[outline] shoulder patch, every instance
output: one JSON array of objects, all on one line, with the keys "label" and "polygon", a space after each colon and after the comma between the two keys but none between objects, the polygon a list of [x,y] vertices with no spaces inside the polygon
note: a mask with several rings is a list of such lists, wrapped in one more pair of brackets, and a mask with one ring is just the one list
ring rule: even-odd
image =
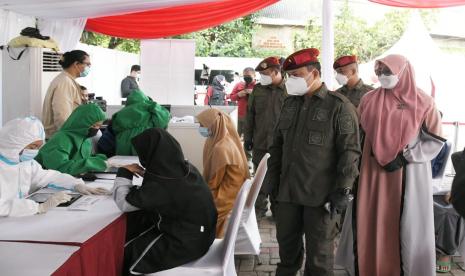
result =
[{"label": "shoulder patch", "polygon": [[355,132],[355,124],[353,119],[351,115],[346,113],[347,114],[341,114],[338,119],[338,128],[339,134],[351,134]]}]

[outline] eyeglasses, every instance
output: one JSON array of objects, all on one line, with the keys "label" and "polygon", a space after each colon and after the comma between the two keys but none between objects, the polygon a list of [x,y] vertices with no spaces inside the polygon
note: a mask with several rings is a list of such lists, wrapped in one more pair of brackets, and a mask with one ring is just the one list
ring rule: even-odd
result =
[{"label": "eyeglasses", "polygon": [[389,76],[387,75],[392,75],[392,74],[391,70],[387,67],[382,67],[384,68],[379,68],[375,69],[375,73],[377,76],[384,75]]},{"label": "eyeglasses", "polygon": [[91,63],[89,62],[80,62],[80,63],[85,65],[91,67]]}]

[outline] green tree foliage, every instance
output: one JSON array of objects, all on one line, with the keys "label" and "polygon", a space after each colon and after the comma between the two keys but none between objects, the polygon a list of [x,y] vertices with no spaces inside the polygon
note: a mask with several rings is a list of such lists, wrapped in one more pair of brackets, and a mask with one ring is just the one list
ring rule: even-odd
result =
[{"label": "green tree foliage", "polygon": [[252,43],[253,34],[261,28],[254,23],[256,15],[252,14],[236,20],[211,28],[188,34],[177,36],[174,38],[194,39],[196,42],[196,56],[209,56],[213,57],[217,56],[238,57],[263,57],[282,54],[282,51],[275,51],[253,48]]},{"label": "green tree foliage", "polygon": [[[407,9],[393,11],[385,14],[383,18],[371,25],[370,25],[362,18],[355,16],[351,10],[347,0],[335,19],[334,25],[335,33],[334,31],[335,56],[351,54],[356,54],[363,63],[369,61],[380,55],[391,47],[400,38],[404,31],[409,20],[411,11]],[[311,19],[305,29],[304,33],[294,33],[293,44],[296,49],[314,47],[321,49],[322,39],[322,28],[318,21]],[[435,11],[424,11],[421,15],[427,26],[435,20]]]},{"label": "green tree foliage", "polygon": [[109,36],[92,32],[84,31],[81,37],[80,41],[83,43],[96,46],[99,46],[111,49],[115,49],[127,52],[135,53],[139,53],[140,49],[140,41],[135,39],[126,39],[114,37]]}]

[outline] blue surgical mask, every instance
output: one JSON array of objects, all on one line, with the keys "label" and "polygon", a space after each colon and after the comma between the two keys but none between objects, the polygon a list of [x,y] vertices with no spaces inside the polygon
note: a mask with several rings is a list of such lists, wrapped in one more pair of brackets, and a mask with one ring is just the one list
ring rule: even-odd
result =
[{"label": "blue surgical mask", "polygon": [[24,162],[32,160],[38,155],[39,150],[35,149],[24,149],[22,153],[19,158],[21,162]]},{"label": "blue surgical mask", "polygon": [[80,77],[86,77],[90,72],[90,66],[86,66],[83,72],[80,73]]},{"label": "blue surgical mask", "polygon": [[199,127],[199,131],[200,135],[206,138],[210,137],[211,135],[211,134],[208,128],[206,127]]}]

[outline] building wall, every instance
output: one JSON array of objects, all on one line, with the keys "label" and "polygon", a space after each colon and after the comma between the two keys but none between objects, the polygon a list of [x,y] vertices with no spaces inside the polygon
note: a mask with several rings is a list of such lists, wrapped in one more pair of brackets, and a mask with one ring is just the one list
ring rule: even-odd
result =
[{"label": "building wall", "polygon": [[269,50],[282,50],[290,53],[294,51],[293,42],[293,37],[295,33],[300,32],[304,32],[304,26],[285,26],[265,25],[261,25],[257,32],[254,34],[252,42],[254,47]]}]

